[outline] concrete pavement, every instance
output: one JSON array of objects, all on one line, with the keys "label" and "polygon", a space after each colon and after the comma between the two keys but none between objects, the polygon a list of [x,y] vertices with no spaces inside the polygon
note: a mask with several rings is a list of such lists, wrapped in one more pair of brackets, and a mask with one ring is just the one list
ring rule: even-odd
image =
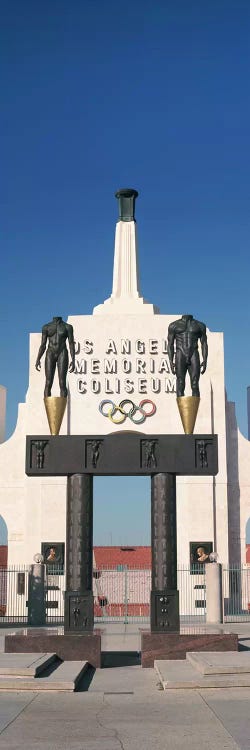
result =
[{"label": "concrete pavement", "polygon": [[[125,655],[126,647],[135,652],[138,641],[138,626],[134,625],[127,631],[121,630],[120,646],[123,650],[123,663],[127,661],[130,666],[107,667],[101,670],[92,671],[83,677],[80,692],[72,694],[30,693],[0,693],[0,750],[211,750],[250,750],[250,688],[197,690],[188,691],[180,690],[161,691],[156,673],[153,669],[142,670],[136,663],[137,655],[131,653],[128,659]],[[117,651],[117,664],[119,664],[119,627],[111,625],[106,642],[110,651]],[[244,623],[238,628],[245,645],[250,643],[250,623]],[[1,643],[6,632],[1,631]]]},{"label": "concrete pavement", "polygon": [[15,694],[10,697],[1,693],[1,727],[0,744],[1,750],[71,750],[184,750],[240,750],[249,750],[250,736],[250,701],[249,690],[226,691],[167,691],[158,691],[154,670],[143,671],[139,666],[117,669],[97,670],[89,691],[72,694],[41,694],[25,695]]}]

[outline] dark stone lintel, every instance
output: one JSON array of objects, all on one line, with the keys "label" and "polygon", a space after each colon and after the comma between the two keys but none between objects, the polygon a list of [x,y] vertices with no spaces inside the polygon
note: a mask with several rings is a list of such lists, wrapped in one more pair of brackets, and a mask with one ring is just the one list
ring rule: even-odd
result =
[{"label": "dark stone lintel", "polygon": [[[62,476],[76,474],[109,475],[152,475],[160,473],[167,473],[188,476],[215,476],[218,471],[218,446],[217,435],[163,435],[143,435],[139,433],[120,434],[115,432],[108,435],[36,436],[27,436],[26,443],[26,475],[31,476]],[[37,443],[45,443],[42,460],[37,459]]]}]

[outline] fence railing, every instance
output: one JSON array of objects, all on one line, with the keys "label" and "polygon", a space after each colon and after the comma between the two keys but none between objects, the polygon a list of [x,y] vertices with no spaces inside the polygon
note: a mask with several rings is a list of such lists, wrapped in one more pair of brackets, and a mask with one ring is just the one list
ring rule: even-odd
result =
[{"label": "fence railing", "polygon": [[0,623],[18,623],[23,624],[27,623],[28,615],[28,594],[29,572],[29,566],[16,566],[9,568],[0,568]]},{"label": "fence railing", "polygon": [[65,573],[63,568],[59,568],[56,566],[51,566],[46,569],[45,578],[45,610],[46,624],[59,624],[63,623],[64,615],[64,594],[66,585],[65,578]]},{"label": "fence railing", "polygon": [[223,567],[223,587],[224,609],[224,621],[227,622],[233,621],[235,622],[250,621],[250,566],[244,565],[240,567],[239,566]]},{"label": "fence railing", "polygon": [[[150,608],[151,570],[142,568],[132,569],[125,566],[118,566],[114,568],[101,568],[93,571],[94,618],[96,622],[149,622]],[[0,624],[29,624],[29,566],[0,569]],[[181,624],[206,622],[206,566],[192,566],[178,567],[177,576]],[[223,586],[224,618],[225,622],[250,620],[250,567],[223,567]],[[63,569],[51,567],[46,569],[44,590],[45,616],[46,624],[62,624],[64,617],[65,574]]]},{"label": "fence railing", "polygon": [[[149,622],[150,610],[151,570],[142,568],[132,569],[125,566],[118,566],[114,568],[104,568],[93,571],[94,618],[96,622],[110,622],[114,621],[133,622]],[[28,599],[29,583],[29,568],[15,567],[0,571],[0,623],[27,623],[29,615]],[[180,613],[182,621],[201,621],[205,619],[205,579],[204,570],[194,571],[190,566],[178,569],[178,585],[180,597]],[[58,624],[63,622],[64,612],[65,570],[50,566],[46,569],[44,595],[45,599],[45,616],[47,624]]]}]

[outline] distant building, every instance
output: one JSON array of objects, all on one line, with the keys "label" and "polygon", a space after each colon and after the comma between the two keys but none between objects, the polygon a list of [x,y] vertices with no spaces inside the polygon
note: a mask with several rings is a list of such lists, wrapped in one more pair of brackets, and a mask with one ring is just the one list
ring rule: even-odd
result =
[{"label": "distant building", "polygon": [[0,545],[0,568],[5,568],[7,567],[8,553],[8,546],[6,545]]},{"label": "distant building", "polygon": [[132,546],[126,545],[124,546],[95,546],[93,551],[94,557],[94,569],[98,570],[105,569],[118,569],[124,567],[132,569],[151,569],[151,546]]}]

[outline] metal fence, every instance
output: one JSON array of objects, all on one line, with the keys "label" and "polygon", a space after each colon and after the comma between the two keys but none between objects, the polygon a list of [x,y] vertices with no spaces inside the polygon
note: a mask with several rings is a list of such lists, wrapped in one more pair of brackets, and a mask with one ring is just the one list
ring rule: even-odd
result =
[{"label": "metal fence", "polygon": [[[131,623],[136,622],[144,623],[149,622],[150,610],[151,569],[132,569],[125,566],[118,566],[114,568],[104,568],[93,571],[94,616],[96,623],[115,622]],[[28,600],[29,596],[29,567],[25,566],[0,568],[0,624],[28,624],[29,618]],[[179,595],[181,624],[206,622],[206,566],[192,565],[178,568],[177,576]],[[223,584],[224,622],[250,620],[250,567],[235,567],[223,568]],[[62,624],[64,615],[65,574],[63,568],[46,568],[44,589],[45,619],[46,624]]]},{"label": "metal fence", "polygon": [[224,622],[239,622],[250,621],[250,566],[244,565],[241,567],[237,566],[223,567],[223,588],[224,610]]},{"label": "metal fence", "polygon": [[[125,566],[120,566],[112,569],[105,568],[94,571],[93,587],[95,620],[99,622],[109,622],[120,620],[127,622],[149,622],[150,610],[151,569],[131,569]],[[180,613],[182,622],[204,621],[206,608],[205,593],[205,574],[204,567],[195,570],[193,566],[186,566],[178,569],[178,585],[180,601]]]},{"label": "metal fence", "polygon": [[120,565],[115,568],[95,570],[93,576],[94,612],[95,620],[99,622],[111,622],[113,621],[134,622],[138,621],[145,622],[149,621],[150,607],[151,570],[147,569],[131,569],[124,565]]},{"label": "metal fence", "polygon": [[206,618],[206,590],[205,565],[199,565],[191,564],[190,566],[184,567],[179,567],[177,571],[177,587],[179,591],[179,603],[180,619],[181,623],[205,622]]},{"label": "metal fence", "polygon": [[[124,565],[113,568],[93,570],[94,615],[96,623],[117,622],[131,623],[136,622],[144,623],[149,622],[150,608],[151,570],[142,568],[132,569]],[[14,623],[27,624],[29,619],[29,609],[28,605],[29,591],[29,568],[20,566],[0,570],[0,624],[10,624]],[[178,569],[178,584],[180,600],[180,608],[181,622],[198,622],[205,621],[206,604],[205,599],[205,573],[203,569],[196,570],[191,566]],[[45,624],[63,624],[64,610],[65,574],[63,569],[51,567],[46,569],[44,591],[45,613]]]},{"label": "metal fence", "polygon": [[45,570],[45,612],[46,624],[62,624],[64,617],[64,594],[66,586],[65,575],[64,569],[57,566],[51,566]]},{"label": "metal fence", "polygon": [[0,568],[0,623],[5,624],[11,623],[26,624],[28,617],[28,593],[29,571],[29,567],[23,566],[14,566],[16,567]]}]

